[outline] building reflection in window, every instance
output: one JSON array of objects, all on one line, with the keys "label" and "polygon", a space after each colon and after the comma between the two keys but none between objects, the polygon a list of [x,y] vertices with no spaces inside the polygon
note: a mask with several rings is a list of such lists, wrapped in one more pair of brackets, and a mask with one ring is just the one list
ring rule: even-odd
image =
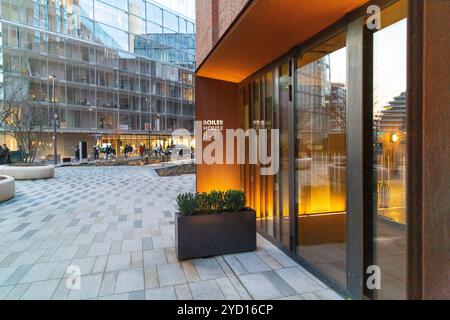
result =
[{"label": "building reflection in window", "polygon": [[345,286],[346,281],[346,142],[346,62],[345,33],[342,33],[301,56],[297,62],[296,76],[295,131],[296,146],[295,165],[297,226],[297,252],[322,271]]},{"label": "building reflection in window", "polygon": [[374,113],[373,123],[374,131],[374,148],[376,193],[374,197],[377,209],[377,217],[375,227],[375,263],[381,268],[381,290],[377,291],[377,299],[401,299],[406,297],[407,250],[406,243],[407,226],[406,215],[406,175],[407,109],[406,92],[407,32],[406,1],[400,1],[382,12],[383,28],[373,34],[374,65]]}]

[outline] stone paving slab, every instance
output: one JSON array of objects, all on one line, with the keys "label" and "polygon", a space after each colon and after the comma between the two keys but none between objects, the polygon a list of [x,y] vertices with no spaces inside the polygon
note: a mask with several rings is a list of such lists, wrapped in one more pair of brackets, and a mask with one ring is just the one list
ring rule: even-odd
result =
[{"label": "stone paving slab", "polygon": [[[51,299],[56,300],[71,299],[134,300],[153,299],[157,300],[166,299],[190,300],[215,299],[225,300],[278,299],[298,300],[307,299],[342,299],[337,294],[262,237],[258,236],[258,250],[254,252],[183,261],[177,261],[175,247],[174,217],[177,193],[195,192],[195,176],[159,177],[151,167],[69,167],[57,168],[55,178],[50,180],[16,181],[16,199],[0,204],[0,299]],[[68,287],[72,280],[73,273],[68,273],[69,266],[76,266],[80,274],[80,289]]]}]

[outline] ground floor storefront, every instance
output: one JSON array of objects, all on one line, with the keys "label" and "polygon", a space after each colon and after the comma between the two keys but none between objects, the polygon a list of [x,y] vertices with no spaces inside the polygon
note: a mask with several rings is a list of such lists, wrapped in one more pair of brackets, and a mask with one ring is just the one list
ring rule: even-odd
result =
[{"label": "ground floor storefront", "polygon": [[[167,133],[146,135],[140,134],[117,134],[113,133],[109,134],[93,133],[67,133],[57,133],[57,150],[59,159],[75,157],[75,148],[82,142],[86,142],[88,150],[88,157],[93,159],[93,147],[98,146],[101,148],[108,145],[115,149],[119,156],[124,154],[125,145],[132,146],[134,154],[138,155],[140,146],[144,146],[148,151],[148,145],[153,150],[161,146],[163,150],[175,145],[184,145],[189,148],[194,147],[195,143],[194,138],[183,136],[173,136]],[[33,143],[38,144],[36,160],[52,161],[54,158],[53,132],[42,132]],[[19,146],[13,135],[4,133],[0,133],[0,145],[5,144],[12,153],[18,150]]]},{"label": "ground floor storefront", "polygon": [[[438,131],[449,131],[439,117],[446,113],[442,107],[448,104],[438,88],[449,81],[448,75],[442,76],[438,83],[433,75],[443,64],[423,59],[425,54],[444,60],[444,54],[431,40],[439,42],[448,37],[439,32],[443,24],[448,26],[442,10],[449,13],[450,5],[441,1],[428,1],[424,4],[405,0],[360,1],[361,7],[344,15],[338,22],[316,31],[305,22],[312,18],[294,12],[291,4],[277,4],[276,9],[285,15],[289,28],[275,24],[280,15],[274,16],[275,4],[259,2],[244,9],[249,11],[240,16],[196,72],[197,121],[215,121],[224,124],[218,131],[242,129],[246,133],[243,165],[234,154],[232,162],[225,153],[226,162],[199,165],[197,171],[197,191],[202,192],[218,189],[241,189],[246,191],[248,206],[257,210],[259,232],[329,285],[354,299],[397,299],[450,298],[449,287],[441,284],[450,280],[449,266],[448,209],[448,178],[442,178],[442,172],[448,172],[448,135]],[[321,8],[305,4],[305,8],[319,19],[324,18],[326,12],[335,14],[336,7],[324,4]],[[283,33],[306,32],[310,27],[312,32],[303,43],[289,43],[289,37],[281,37]],[[370,4],[379,9],[375,20],[379,19],[379,25],[371,25],[372,20]],[[264,173],[273,163],[275,157],[279,160],[275,174]],[[257,39],[272,39],[271,48],[262,48]],[[286,48],[282,55],[274,57],[272,46]],[[238,35],[253,32],[246,42]],[[272,162],[260,161],[267,154],[272,156]],[[236,55],[230,48],[239,46],[242,52]],[[258,151],[258,161],[253,162],[252,151]],[[203,139],[203,149],[214,144]]]}]

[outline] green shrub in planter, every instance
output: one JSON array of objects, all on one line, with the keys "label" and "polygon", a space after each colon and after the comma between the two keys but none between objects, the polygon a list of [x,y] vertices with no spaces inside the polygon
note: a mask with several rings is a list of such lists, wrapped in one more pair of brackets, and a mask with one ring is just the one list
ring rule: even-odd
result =
[{"label": "green shrub in planter", "polygon": [[213,191],[206,195],[206,202],[208,209],[207,211],[216,212],[223,212],[225,207],[224,196],[223,192]]},{"label": "green shrub in planter", "polygon": [[224,198],[225,208],[227,211],[234,212],[238,212],[245,208],[246,204],[246,197],[244,192],[236,190],[229,190],[224,194]]},{"label": "green shrub in planter", "polygon": [[207,193],[197,193],[195,196],[197,200],[196,214],[198,214],[198,212],[209,212],[209,209],[207,201]]},{"label": "green shrub in planter", "polygon": [[246,198],[244,192],[236,190],[230,190],[226,192],[213,191],[209,193],[200,193],[194,194],[190,193],[178,195],[177,200],[179,211],[182,216],[199,215],[205,215],[223,212],[238,212],[244,209],[246,204]]},{"label": "green shrub in planter", "polygon": [[180,213],[184,216],[188,216],[193,215],[196,211],[198,207],[197,204],[197,199],[196,195],[189,193],[185,193],[187,194],[182,194],[178,195],[176,200],[179,208]]}]

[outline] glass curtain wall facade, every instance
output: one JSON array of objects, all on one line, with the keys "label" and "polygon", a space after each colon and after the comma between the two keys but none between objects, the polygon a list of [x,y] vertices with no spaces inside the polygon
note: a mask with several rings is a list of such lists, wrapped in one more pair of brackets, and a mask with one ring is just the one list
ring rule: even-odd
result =
[{"label": "glass curtain wall facade", "polygon": [[[348,192],[348,171],[356,167],[349,168],[348,139],[348,111],[348,95],[351,88],[354,92],[363,86],[349,88],[348,75],[352,67],[349,63],[347,26],[341,28],[322,40],[313,42],[297,49],[296,53],[273,64],[240,84],[242,129],[267,130],[280,129],[280,170],[275,176],[260,176],[259,165],[243,165],[241,169],[241,185],[248,197],[248,205],[257,211],[259,231],[307,266],[312,271],[337,288],[347,292],[350,271],[347,261],[361,259],[368,265],[378,265],[381,270],[381,289],[366,296],[381,299],[406,298],[406,265],[407,259],[406,236],[407,227],[405,206],[406,174],[406,60],[406,1],[399,1],[381,11],[383,24],[381,30],[365,31],[361,24],[361,32],[371,33],[364,40],[371,53],[359,53],[364,65],[371,66],[369,72],[365,72],[363,82],[371,83],[369,96],[373,96],[369,110],[373,109],[372,122],[363,124],[373,135],[373,144],[367,143],[360,152],[373,152],[373,173],[370,177],[370,183],[376,186],[371,201],[372,212],[359,212],[360,217],[371,221],[372,246],[365,246],[361,256],[355,256],[355,251],[350,252],[348,248],[356,244],[348,242],[349,237],[347,203],[356,200]],[[392,47],[396,47],[396,54],[391,54]]]},{"label": "glass curtain wall facade", "polygon": [[[51,127],[53,95],[55,100],[58,117],[58,132],[70,134],[76,142],[76,134],[88,134],[94,144],[94,136],[105,135],[116,137],[125,134],[133,134],[142,136],[150,134],[169,135],[174,129],[185,128],[193,132],[194,111],[194,86],[193,75],[195,56],[194,23],[188,19],[147,1],[127,0],[100,1],[96,0],[0,0],[0,14],[1,34],[0,51],[3,88],[12,83],[23,86],[23,94],[41,113],[47,130]],[[65,145],[61,148],[62,156],[71,155],[74,143],[70,142],[70,147]],[[54,92],[50,76],[55,78]],[[42,143],[49,145],[48,139],[44,137]]]}]

